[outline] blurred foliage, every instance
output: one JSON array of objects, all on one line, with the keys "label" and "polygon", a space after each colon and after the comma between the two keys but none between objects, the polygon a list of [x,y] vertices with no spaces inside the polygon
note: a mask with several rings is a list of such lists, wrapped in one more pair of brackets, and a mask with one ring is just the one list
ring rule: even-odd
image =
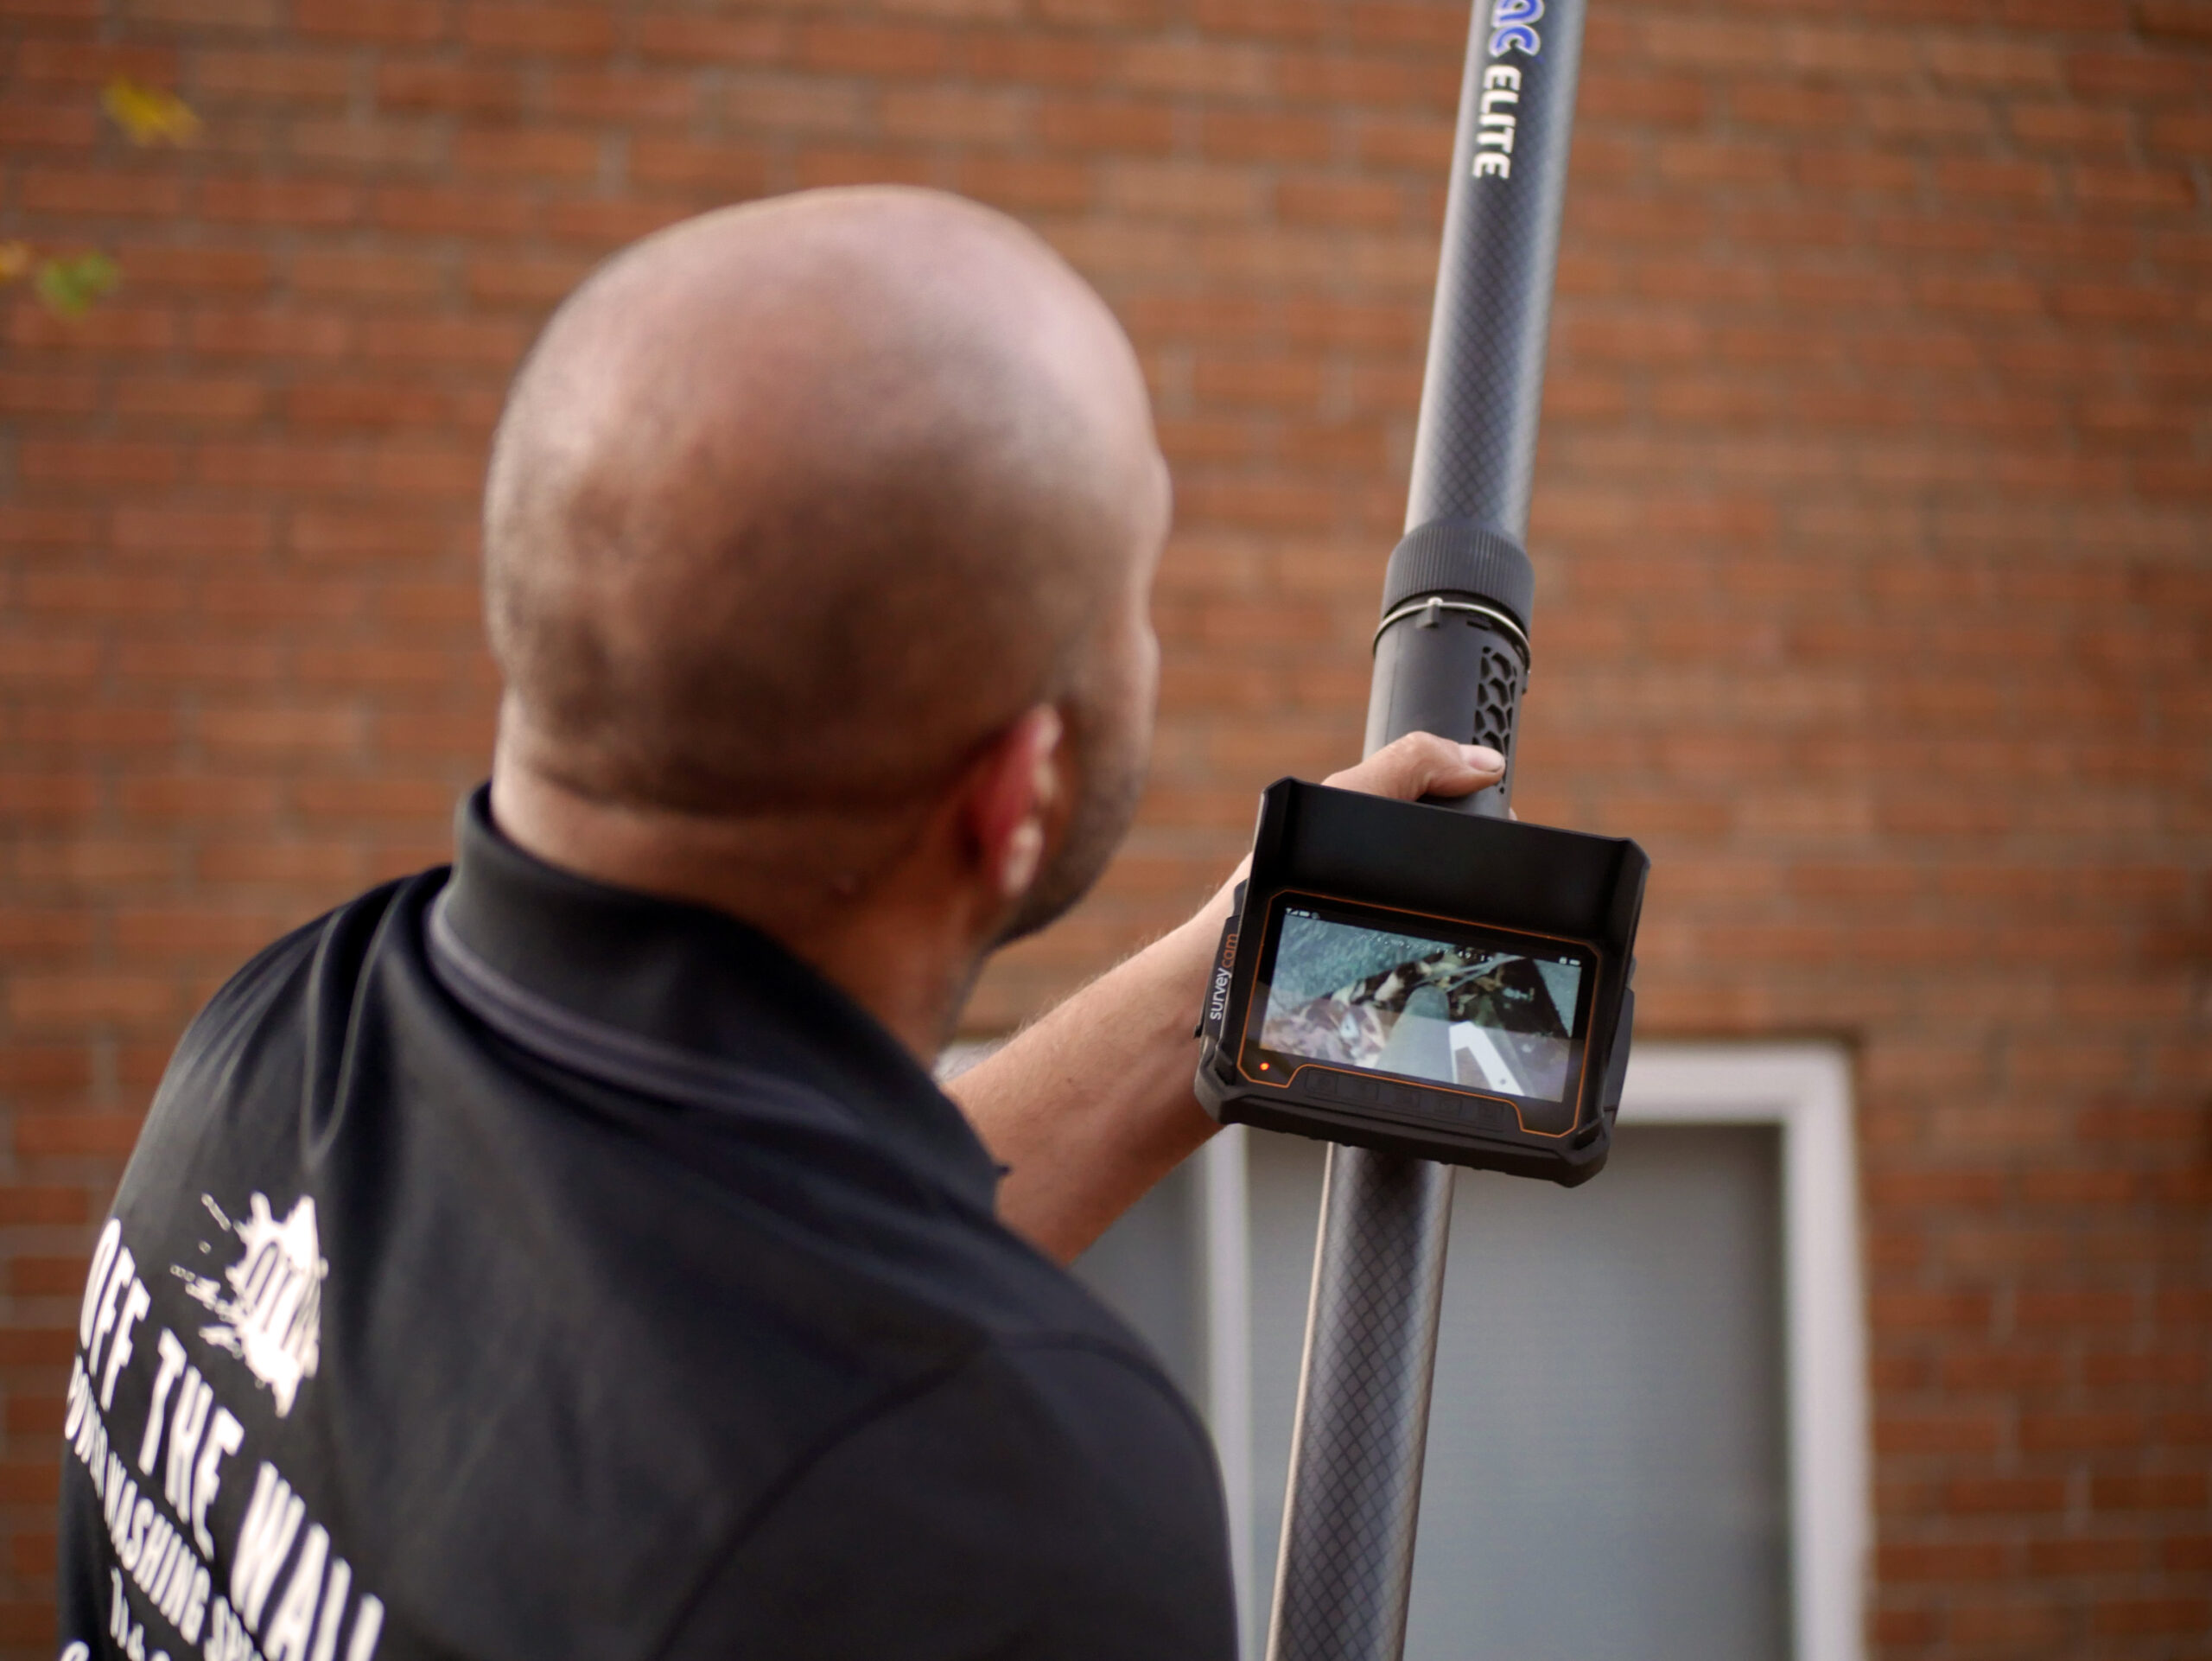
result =
[{"label": "blurred foliage", "polygon": [[[122,270],[111,256],[98,251],[44,256],[28,241],[0,241],[0,287],[29,277],[32,289],[49,311],[66,319],[77,320],[121,284]],[[202,129],[199,116],[175,94],[119,76],[107,82],[100,95],[100,107],[135,146],[146,147],[160,145],[181,146],[194,143]]]},{"label": "blurred foliage", "polygon": [[143,147],[162,144],[181,146],[194,142],[202,125],[196,113],[175,94],[120,77],[109,81],[101,96],[101,106],[134,144]]},{"label": "blurred foliage", "polygon": [[71,320],[83,315],[94,302],[118,288],[122,276],[115,260],[99,252],[87,252],[70,257],[50,258],[40,264],[34,280],[35,290],[51,310]]}]

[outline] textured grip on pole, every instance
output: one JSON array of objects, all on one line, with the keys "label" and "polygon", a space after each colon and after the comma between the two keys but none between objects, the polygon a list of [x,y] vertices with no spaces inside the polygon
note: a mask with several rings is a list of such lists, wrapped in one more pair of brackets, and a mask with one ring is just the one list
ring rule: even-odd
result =
[{"label": "textured grip on pole", "polygon": [[1301,1525],[1284,1533],[1268,1652],[1306,1661],[1364,1661],[1402,1653],[1453,1176],[1450,1166],[1339,1145],[1330,1149],[1309,1322],[1310,1346],[1300,1388],[1288,1506]]},{"label": "textured grip on pole", "polygon": [[1382,607],[1383,615],[1408,600],[1434,593],[1468,594],[1494,604],[1509,612],[1525,631],[1530,624],[1535,589],[1534,567],[1521,543],[1505,533],[1466,520],[1449,519],[1428,522],[1408,532],[1394,550],[1386,571]]},{"label": "textured grip on pole", "polygon": [[1528,667],[1520,643],[1482,619],[1446,614],[1435,627],[1424,627],[1417,619],[1400,622],[1385,630],[1377,642],[1366,741],[1369,754],[1408,732],[1431,732],[1458,741],[1485,743],[1507,757],[1508,773],[1497,786],[1438,805],[1475,814],[1503,818],[1507,812],[1514,775],[1518,707],[1528,682]]}]

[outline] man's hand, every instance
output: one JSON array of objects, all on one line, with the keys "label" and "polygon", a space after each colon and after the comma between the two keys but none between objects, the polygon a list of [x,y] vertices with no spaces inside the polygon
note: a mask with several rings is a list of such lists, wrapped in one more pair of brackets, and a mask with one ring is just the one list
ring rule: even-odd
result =
[{"label": "man's hand", "polygon": [[[1456,743],[1429,733],[1406,734],[1353,767],[1330,775],[1321,782],[1329,786],[1402,800],[1416,800],[1424,796],[1460,797],[1498,783],[1504,773],[1504,758],[1495,749],[1483,746]],[[1232,872],[1224,885],[1184,928],[1199,928],[1210,958],[1200,976],[1201,989],[1222,920],[1231,906],[1234,888],[1249,874],[1249,855]]]},{"label": "man's hand", "polygon": [[1404,735],[1353,767],[1329,776],[1323,782],[1329,786],[1409,801],[1427,795],[1456,798],[1498,783],[1504,771],[1504,759],[1498,751],[1484,746],[1455,743],[1426,732]]},{"label": "man's hand", "polygon": [[[994,1155],[1010,1168],[1000,1193],[1000,1214],[1007,1223],[1063,1262],[1073,1257],[1160,1178],[1205,1141],[1217,1128],[1192,1096],[1196,1048],[1192,1034],[1233,888],[1247,868],[1243,864],[1190,920],[1057,1007],[950,1087]],[[1499,782],[1504,760],[1496,750],[1414,733],[1324,780],[1330,786],[1400,799],[1461,796]]]}]

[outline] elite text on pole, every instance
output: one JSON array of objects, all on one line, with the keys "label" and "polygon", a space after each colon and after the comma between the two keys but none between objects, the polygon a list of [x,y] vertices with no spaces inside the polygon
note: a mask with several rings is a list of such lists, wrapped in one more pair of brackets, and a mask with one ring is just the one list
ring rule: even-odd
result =
[{"label": "elite text on pole", "polygon": [[[1472,17],[1404,539],[1392,556],[1386,578],[1366,740],[1369,751],[1416,729],[1496,746],[1509,758],[1505,780],[1461,805],[1469,811],[1503,816],[1512,788],[1514,725],[1528,672],[1532,576],[1524,549],[1546,340],[1574,99],[1584,0],[1479,0]],[[1269,1661],[1397,1661],[1403,1649],[1452,1185],[1449,1166],[1338,1145],[1330,1151],[1268,1645]]]}]

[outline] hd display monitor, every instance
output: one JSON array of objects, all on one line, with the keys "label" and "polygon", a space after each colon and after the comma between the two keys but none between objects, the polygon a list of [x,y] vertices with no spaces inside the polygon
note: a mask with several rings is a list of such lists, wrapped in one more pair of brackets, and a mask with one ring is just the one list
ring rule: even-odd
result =
[{"label": "hd display monitor", "polygon": [[1284,1080],[1303,1060],[1540,1103],[1561,1104],[1577,1082],[1592,954],[1573,943],[1421,919],[1416,916],[1293,897],[1280,905],[1254,1007],[1261,1012],[1255,1034],[1248,1028],[1248,1072]]}]

